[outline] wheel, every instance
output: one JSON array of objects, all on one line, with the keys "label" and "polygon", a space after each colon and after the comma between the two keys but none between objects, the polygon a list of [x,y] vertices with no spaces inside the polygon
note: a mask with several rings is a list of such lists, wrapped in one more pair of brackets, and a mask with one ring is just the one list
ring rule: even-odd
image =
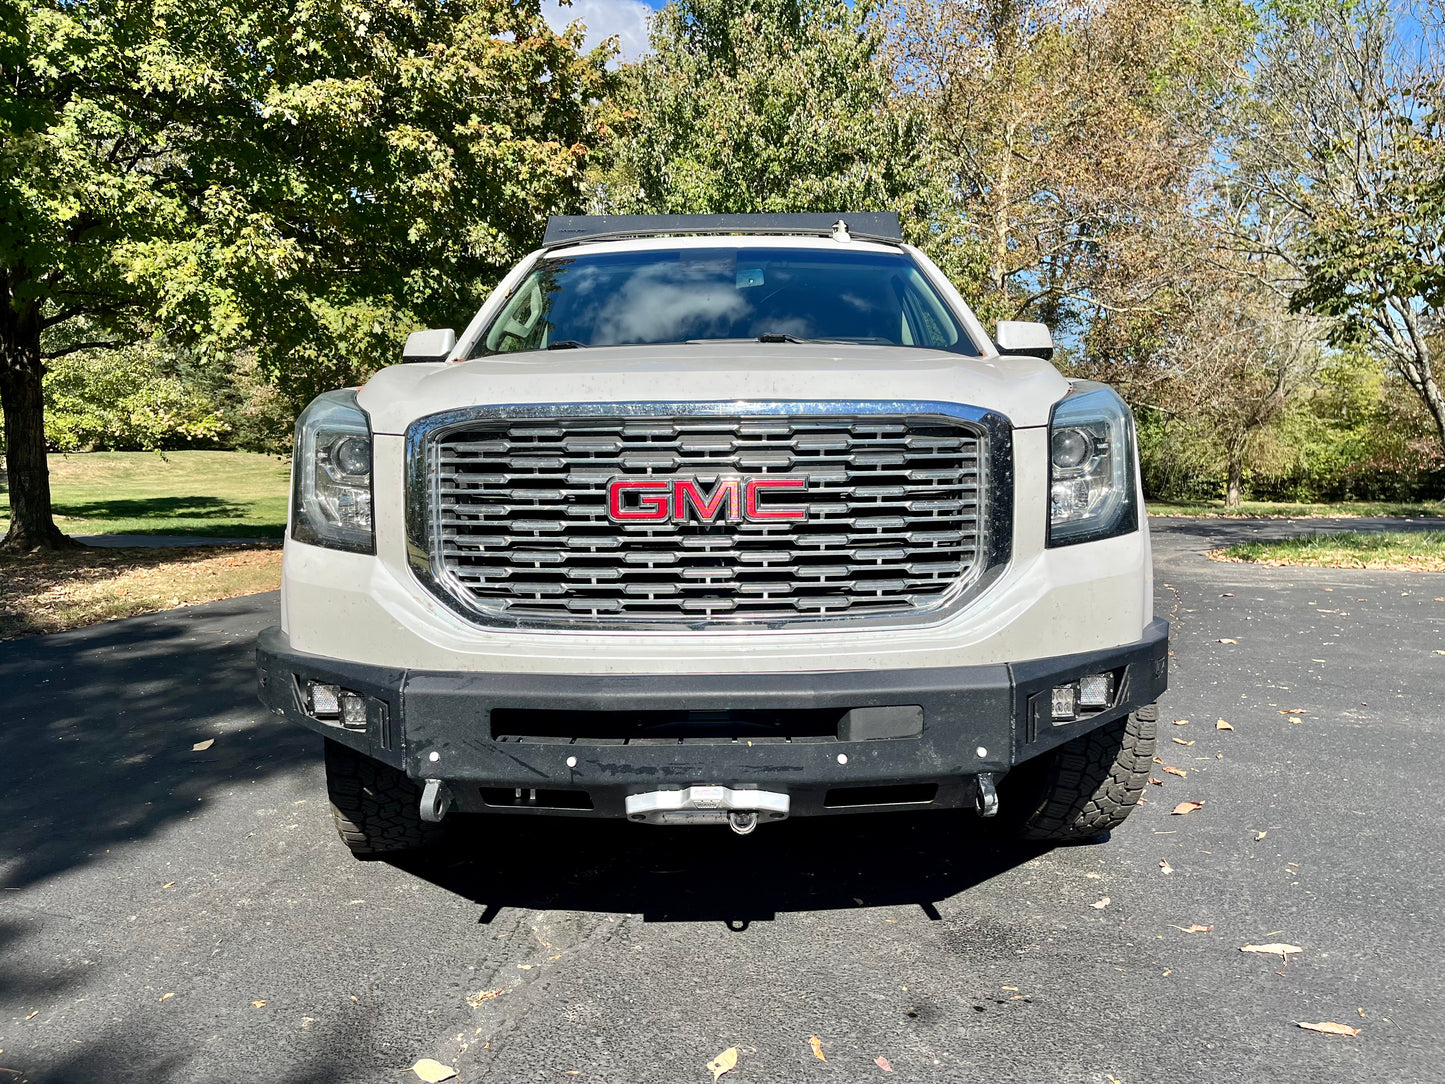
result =
[{"label": "wheel", "polygon": [[1005,780],[1012,791],[1001,800],[1001,810],[1009,810],[1015,834],[1022,839],[1063,843],[1085,841],[1121,825],[1141,798],[1150,775],[1157,733],[1158,708],[1156,704],[1142,707],[1125,718],[1081,736],[1020,767]]},{"label": "wheel", "polygon": [[422,821],[420,814],[421,787],[403,773],[392,767],[365,756],[335,741],[326,740],[324,755],[328,794],[334,823],[339,836],[355,856],[363,858],[379,857],[424,848],[438,841],[440,826]]}]

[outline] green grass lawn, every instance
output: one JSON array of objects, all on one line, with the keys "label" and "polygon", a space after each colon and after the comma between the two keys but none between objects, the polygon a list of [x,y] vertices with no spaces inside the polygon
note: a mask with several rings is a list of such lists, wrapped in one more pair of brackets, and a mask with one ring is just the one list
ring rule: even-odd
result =
[{"label": "green grass lawn", "polygon": [[[240,452],[176,451],[163,453],[133,452],[99,452],[49,456],[52,494],[57,526],[67,534],[175,534],[223,537],[282,538],[287,512],[289,462],[279,457]],[[9,498],[0,472],[0,535],[8,528]]]},{"label": "green grass lawn", "polygon": [[1316,567],[1386,569],[1416,571],[1445,571],[1445,531],[1337,532],[1287,540],[1248,542],[1214,551],[1209,555],[1217,559],[1266,564]]},{"label": "green grass lawn", "polygon": [[1153,515],[1172,516],[1287,517],[1370,516],[1399,516],[1406,517],[1445,516],[1445,501],[1411,503],[1385,502],[1286,503],[1278,502],[1245,501],[1237,508],[1227,509],[1223,500],[1193,503],[1147,502],[1148,512]]}]

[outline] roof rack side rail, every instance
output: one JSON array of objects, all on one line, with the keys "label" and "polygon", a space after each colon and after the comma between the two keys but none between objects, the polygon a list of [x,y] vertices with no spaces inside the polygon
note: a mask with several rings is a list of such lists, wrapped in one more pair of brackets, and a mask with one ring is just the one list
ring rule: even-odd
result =
[{"label": "roof rack side rail", "polygon": [[831,236],[840,220],[846,224],[847,234],[854,239],[899,244],[903,239],[897,212],[840,212],[835,213],[689,214],[643,215],[578,215],[549,217],[542,247],[551,248],[579,242],[663,236],[744,234],[751,235]]}]

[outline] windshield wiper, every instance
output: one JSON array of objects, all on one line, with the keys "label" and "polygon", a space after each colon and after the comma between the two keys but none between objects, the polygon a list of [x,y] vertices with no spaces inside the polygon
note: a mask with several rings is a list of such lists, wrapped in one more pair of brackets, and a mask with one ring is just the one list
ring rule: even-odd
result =
[{"label": "windshield wiper", "polygon": [[549,343],[547,350],[586,348],[588,344],[575,340],[560,340]]},{"label": "windshield wiper", "polygon": [[757,341],[765,343],[807,343],[813,341],[808,339],[797,337],[786,333],[770,332],[766,332],[758,336]]}]

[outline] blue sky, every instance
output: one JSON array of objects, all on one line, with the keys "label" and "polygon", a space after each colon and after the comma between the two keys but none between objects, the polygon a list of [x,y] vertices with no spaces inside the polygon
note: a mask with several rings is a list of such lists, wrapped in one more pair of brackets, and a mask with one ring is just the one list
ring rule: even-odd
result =
[{"label": "blue sky", "polygon": [[559,30],[573,21],[581,21],[587,28],[587,45],[592,46],[614,33],[619,37],[622,59],[634,59],[646,50],[648,42],[646,19],[659,4],[651,5],[641,0],[574,0],[570,6],[562,6],[555,0],[543,0],[542,10],[550,25]]}]

